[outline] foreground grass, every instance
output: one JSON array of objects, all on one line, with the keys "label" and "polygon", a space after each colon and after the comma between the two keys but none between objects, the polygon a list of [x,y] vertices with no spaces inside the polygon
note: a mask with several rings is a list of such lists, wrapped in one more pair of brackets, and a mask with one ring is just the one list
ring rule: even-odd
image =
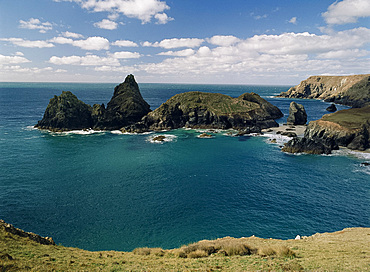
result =
[{"label": "foreground grass", "polygon": [[191,244],[177,249],[165,250],[158,248],[139,248],[131,252],[123,252],[109,251],[93,252],[80,249],[53,245],[43,245],[31,240],[27,237],[23,237],[7,232],[4,227],[0,226],[0,271],[302,271],[306,270],[313,271],[370,271],[370,228],[352,228],[332,233],[317,234],[300,240],[286,240],[264,239],[253,237],[236,239],[228,237],[211,241],[206,240]]}]

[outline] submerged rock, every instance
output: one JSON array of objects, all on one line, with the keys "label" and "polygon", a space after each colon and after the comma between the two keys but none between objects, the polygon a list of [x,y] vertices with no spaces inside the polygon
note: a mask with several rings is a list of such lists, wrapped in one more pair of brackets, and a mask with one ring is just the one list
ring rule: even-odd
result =
[{"label": "submerged rock", "polygon": [[287,125],[302,125],[306,124],[307,120],[307,115],[304,106],[293,101],[294,102],[291,102],[289,109],[289,115],[287,119]]}]

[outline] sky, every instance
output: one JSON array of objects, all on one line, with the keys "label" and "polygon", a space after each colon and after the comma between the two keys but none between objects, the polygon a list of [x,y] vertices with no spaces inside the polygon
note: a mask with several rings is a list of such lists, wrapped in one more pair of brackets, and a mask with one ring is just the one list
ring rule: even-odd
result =
[{"label": "sky", "polygon": [[294,85],[312,75],[345,75],[370,73],[370,0],[364,0],[191,0],[0,0],[0,82],[99,82],[120,83],[129,74],[134,74],[138,83],[184,83],[231,84]]}]

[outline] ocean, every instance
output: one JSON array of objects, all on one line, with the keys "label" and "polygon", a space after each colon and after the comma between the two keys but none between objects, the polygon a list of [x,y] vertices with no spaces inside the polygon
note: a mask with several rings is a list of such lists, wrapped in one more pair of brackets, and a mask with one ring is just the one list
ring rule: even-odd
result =
[{"label": "ocean", "polygon": [[[269,141],[269,135],[259,136],[229,137],[226,131],[217,131],[212,139],[202,139],[197,137],[202,131],[182,129],[145,134],[122,134],[118,132],[94,132],[77,131],[70,133],[52,133],[32,128],[42,117],[49,100],[63,91],[72,91],[81,100],[88,104],[107,103],[113,94],[114,84],[36,83],[0,83],[0,218],[24,230],[51,237],[59,244],[91,250],[111,250],[130,251],[137,247],[152,247],[173,248],[203,239],[213,239],[226,236],[245,237],[253,235],[264,238],[294,239],[296,235],[311,235],[317,232],[330,232],[349,227],[370,227],[370,167],[362,166],[362,162],[370,162],[370,155],[342,150],[330,155],[292,155],[281,152],[279,147],[285,139],[280,139],[276,145]],[[138,84],[143,96],[153,110],[173,95],[188,91],[218,92],[235,97],[247,92],[257,93],[282,110],[285,116],[277,121],[281,124],[286,122],[290,100],[273,96],[287,90],[290,86],[211,85],[161,84]],[[329,104],[322,101],[293,99],[305,106],[309,120],[320,119]],[[160,134],[168,135],[167,141],[160,143],[151,142],[152,137]],[[339,105],[339,109],[347,108]]]}]

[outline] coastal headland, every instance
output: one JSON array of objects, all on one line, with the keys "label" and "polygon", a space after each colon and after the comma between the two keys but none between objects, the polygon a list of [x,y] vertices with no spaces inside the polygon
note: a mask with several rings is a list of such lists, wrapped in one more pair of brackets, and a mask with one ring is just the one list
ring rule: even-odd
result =
[{"label": "coastal headland", "polygon": [[[22,231],[5,222],[0,219],[0,268],[4,271],[365,271],[369,269],[370,245],[370,228],[349,228],[331,233],[318,233],[311,236],[298,236],[288,240],[270,239],[264,239],[253,236],[245,238],[236,238],[226,237],[213,240],[204,240],[174,249],[148,248],[137,248],[131,252],[109,251],[88,251],[76,248],[66,247],[52,243],[47,244],[42,241],[52,241],[52,238],[43,238],[35,234]],[[32,238],[38,236],[37,240]]]}]

